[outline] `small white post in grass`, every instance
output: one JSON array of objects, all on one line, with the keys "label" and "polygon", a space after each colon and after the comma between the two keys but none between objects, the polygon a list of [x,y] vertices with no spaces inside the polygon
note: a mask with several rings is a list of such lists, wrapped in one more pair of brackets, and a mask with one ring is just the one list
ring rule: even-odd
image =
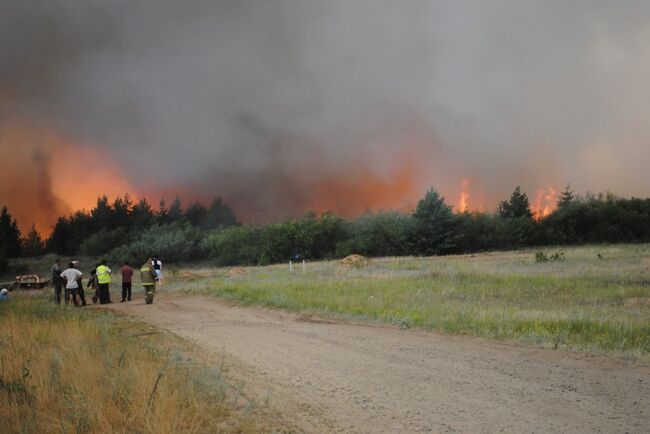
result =
[{"label": "small white post in grass", "polygon": [[291,259],[289,262],[289,270],[292,274],[293,271],[293,267]]},{"label": "small white post in grass", "polygon": [[303,258],[302,265],[302,271],[304,274],[306,270],[306,266],[305,261]]}]

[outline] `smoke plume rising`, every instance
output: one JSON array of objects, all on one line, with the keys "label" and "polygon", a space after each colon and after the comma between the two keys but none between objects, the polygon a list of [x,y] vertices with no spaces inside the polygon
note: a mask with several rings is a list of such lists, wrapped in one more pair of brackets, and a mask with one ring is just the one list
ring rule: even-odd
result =
[{"label": "smoke plume rising", "polygon": [[[320,1],[111,0],[96,2],[56,0],[1,0],[0,9],[0,147],[3,169],[0,203],[7,203],[24,227],[39,219],[42,228],[58,213],[90,206],[97,194],[128,191],[154,199],[179,193],[200,199],[220,194],[247,220],[271,220],[313,209],[355,214],[369,208],[410,207],[432,185],[457,206],[464,196],[464,207],[493,209],[519,183],[531,198],[550,187],[558,189],[569,181],[578,192],[609,189],[618,194],[647,196],[650,190],[650,173],[643,166],[650,156],[650,3],[643,1],[432,1],[348,0]],[[37,142],[42,135],[60,137],[46,145]]]}]

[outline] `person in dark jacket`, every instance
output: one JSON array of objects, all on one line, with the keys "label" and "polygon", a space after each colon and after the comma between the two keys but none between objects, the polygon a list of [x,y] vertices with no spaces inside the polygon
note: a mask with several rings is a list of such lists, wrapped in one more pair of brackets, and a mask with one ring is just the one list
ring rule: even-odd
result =
[{"label": "person in dark jacket", "polygon": [[92,300],[95,305],[99,300],[99,290],[96,273],[96,268],[99,264],[89,272],[90,276],[90,277],[87,283],[87,288],[92,289],[93,293]]},{"label": "person in dark jacket", "polygon": [[132,280],[133,270],[128,262],[124,262],[122,269],[121,267],[122,283],[122,298],[120,302],[131,301],[132,291]]},{"label": "person in dark jacket", "polygon": [[61,297],[62,289],[64,281],[60,276],[61,272],[63,271],[61,267],[61,260],[57,258],[54,264],[51,268],[51,283],[54,289],[55,301],[57,304],[61,304]]}]

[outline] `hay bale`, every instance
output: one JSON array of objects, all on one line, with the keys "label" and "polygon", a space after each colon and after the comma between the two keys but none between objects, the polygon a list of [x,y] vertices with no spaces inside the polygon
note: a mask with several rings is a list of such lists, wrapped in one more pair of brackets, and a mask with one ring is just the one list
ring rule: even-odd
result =
[{"label": "hay bale", "polygon": [[354,254],[346,257],[341,260],[341,264],[344,265],[353,266],[359,268],[365,267],[370,264],[370,260],[361,255]]}]

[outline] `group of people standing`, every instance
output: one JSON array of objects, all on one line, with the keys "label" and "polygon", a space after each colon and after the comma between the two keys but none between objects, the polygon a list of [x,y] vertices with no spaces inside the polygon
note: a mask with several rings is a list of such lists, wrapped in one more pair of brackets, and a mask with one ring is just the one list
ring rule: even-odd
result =
[{"label": "group of people standing", "polygon": [[[57,258],[51,269],[52,281],[56,303],[60,305],[62,296],[66,304],[72,303],[77,307],[87,305],[82,281],[83,273],[78,269],[79,261],[71,261],[66,269],[62,270],[61,260]],[[101,261],[89,272],[90,276],[86,287],[94,291],[92,298],[93,303],[107,304],[111,303],[110,288],[112,270],[107,266],[106,261]],[[145,299],[147,304],[152,304],[156,286],[160,285],[162,278],[162,262],[156,257],[149,256],[140,269],[141,282],[145,290]],[[130,302],[132,295],[132,282],[134,271],[129,262],[124,262],[120,270],[122,281],[122,297],[120,302]]]}]

